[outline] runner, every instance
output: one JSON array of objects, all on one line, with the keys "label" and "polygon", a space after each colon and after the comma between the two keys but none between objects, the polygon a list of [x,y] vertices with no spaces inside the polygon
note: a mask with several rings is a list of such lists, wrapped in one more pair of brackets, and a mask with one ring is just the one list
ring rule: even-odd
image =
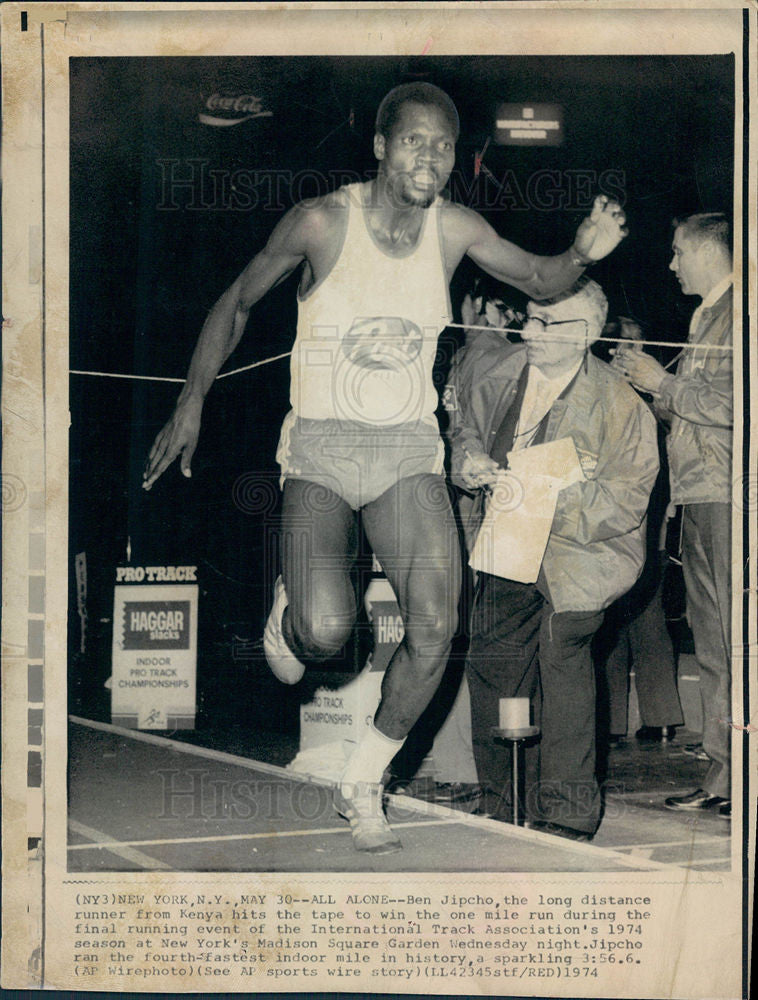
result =
[{"label": "runner", "polygon": [[142,483],[147,490],[177,456],[186,477],[197,442],[204,399],[222,365],[242,338],[251,308],[275,285],[301,266],[297,331],[291,362],[290,412],[284,422],[278,452],[283,484],[282,567],[263,641],[268,661],[278,679],[295,684],[302,676],[305,662],[332,658],[347,641],[356,616],[356,599],[349,575],[355,552],[356,512],[361,512],[365,533],[398,598],[406,633],[387,670],[377,713],[348,763],[335,794],[336,809],[349,820],[357,850],[388,853],[401,847],[383,815],[381,776],[437,688],[455,631],[460,574],[457,536],[443,476],[443,448],[434,414],[438,402],[431,375],[438,335],[450,320],[449,279],[465,254],[490,274],[539,300],[569,287],[588,264],[609,254],[626,234],[621,206],[600,195],[568,250],[554,257],[536,256],[503,239],[478,213],[440,197],[454,164],[459,125],[456,107],[444,92],[425,82],[395,87],[381,102],[376,121],[374,152],[379,164],[377,178],[295,206],[279,221],[266,245],[213,307],[204,325],[173,415],[154,441]]}]

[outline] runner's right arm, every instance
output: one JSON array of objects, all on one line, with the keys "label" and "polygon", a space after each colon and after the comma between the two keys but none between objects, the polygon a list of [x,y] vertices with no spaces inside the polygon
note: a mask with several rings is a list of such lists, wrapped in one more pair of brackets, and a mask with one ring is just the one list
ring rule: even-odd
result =
[{"label": "runner's right arm", "polygon": [[240,341],[246,326],[250,310],[268,291],[294,271],[309,255],[309,250],[323,224],[322,213],[301,204],[294,207],[280,220],[264,248],[253,258],[238,278],[221,296],[211,310],[203,326],[191,360],[186,382],[179,396],[172,416],[157,436],[149,454],[143,477],[143,488],[148,490],[177,456],[181,455],[181,472],[188,478],[191,474],[190,465],[198,440],[203,401],[222,366]]}]

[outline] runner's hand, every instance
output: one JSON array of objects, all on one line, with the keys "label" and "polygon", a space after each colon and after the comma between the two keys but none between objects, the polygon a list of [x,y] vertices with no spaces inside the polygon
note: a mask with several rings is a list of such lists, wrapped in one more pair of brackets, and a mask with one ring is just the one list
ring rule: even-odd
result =
[{"label": "runner's hand", "polygon": [[604,195],[599,195],[595,200],[591,214],[579,226],[574,242],[574,249],[583,257],[591,261],[597,261],[608,255],[629,232],[624,228],[626,219],[621,206]]},{"label": "runner's hand", "polygon": [[191,477],[190,464],[198,441],[202,408],[202,401],[189,400],[178,403],[171,418],[157,436],[150,451],[143,476],[143,489],[148,490],[174,460],[177,456],[181,455],[180,466],[182,474],[186,477]]}]

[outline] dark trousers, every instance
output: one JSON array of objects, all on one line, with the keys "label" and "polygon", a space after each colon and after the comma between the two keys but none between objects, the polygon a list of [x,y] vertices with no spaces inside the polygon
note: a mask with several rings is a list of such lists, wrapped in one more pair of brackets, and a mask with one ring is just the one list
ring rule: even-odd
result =
[{"label": "dark trousers", "polygon": [[682,561],[686,590],[689,620],[694,640],[696,658],[698,663],[703,714],[703,746],[712,762],[701,787],[714,795],[730,797],[731,694],[730,589],[730,524],[731,508],[726,502],[684,505],[682,521]]},{"label": "dark trousers", "polygon": [[595,681],[590,642],[603,620],[603,612],[555,612],[535,586],[481,574],[472,623],[471,642],[466,667],[471,699],[473,747],[479,781],[485,788],[485,808],[506,819],[510,814],[510,752],[492,742],[491,728],[498,725],[500,697],[530,697],[534,720],[541,728],[541,740],[525,750],[526,817],[551,821],[585,832],[594,832],[600,819],[600,796],[595,774]]},{"label": "dark trousers", "polygon": [[608,609],[603,626],[597,636],[595,652],[596,663],[602,670],[601,679],[607,687],[608,732],[612,735],[624,735],[627,731],[629,672],[633,668],[642,724],[653,727],[682,725],[684,721],[676,684],[677,667],[672,643],[666,624],[662,601],[663,577],[660,554],[656,551],[645,568],[644,589],[638,585]]}]

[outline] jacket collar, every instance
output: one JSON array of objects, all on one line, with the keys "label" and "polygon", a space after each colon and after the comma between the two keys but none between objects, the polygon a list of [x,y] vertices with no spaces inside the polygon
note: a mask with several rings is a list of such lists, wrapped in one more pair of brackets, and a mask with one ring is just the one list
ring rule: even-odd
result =
[{"label": "jacket collar", "polygon": [[[580,367],[570,382],[564,389],[554,403],[548,415],[548,433],[550,433],[569,407],[581,410],[589,408],[595,399],[597,391],[597,378],[603,367],[603,363],[588,350]],[[507,387],[497,398],[499,402],[493,409],[490,428],[496,430],[508,409],[512,406],[519,386],[519,379],[526,379],[526,350],[519,344],[515,350],[509,351],[497,359],[481,378],[506,383]]]},{"label": "jacket collar", "polygon": [[710,316],[721,314],[731,307],[732,301],[732,284],[730,280],[729,282],[720,294],[714,299],[709,296],[705,298],[696,311],[700,319],[704,313]]},{"label": "jacket collar", "polygon": [[706,301],[712,301],[707,297],[692,315],[688,337],[691,340],[697,340],[704,335],[704,331],[711,329],[714,323],[718,323],[721,317],[727,316],[732,307],[732,286],[730,282],[718,298],[710,305],[705,305]]},{"label": "jacket collar", "polygon": [[733,275],[730,273],[713,287],[709,293],[703,299],[701,305],[702,309],[709,309],[714,307],[729,290],[730,292],[733,281]]},{"label": "jacket collar", "polygon": [[551,421],[556,420],[570,407],[584,412],[590,407],[597,394],[597,377],[600,370],[601,362],[588,350],[579,369],[570,382],[561,393],[553,405],[550,412]]}]

